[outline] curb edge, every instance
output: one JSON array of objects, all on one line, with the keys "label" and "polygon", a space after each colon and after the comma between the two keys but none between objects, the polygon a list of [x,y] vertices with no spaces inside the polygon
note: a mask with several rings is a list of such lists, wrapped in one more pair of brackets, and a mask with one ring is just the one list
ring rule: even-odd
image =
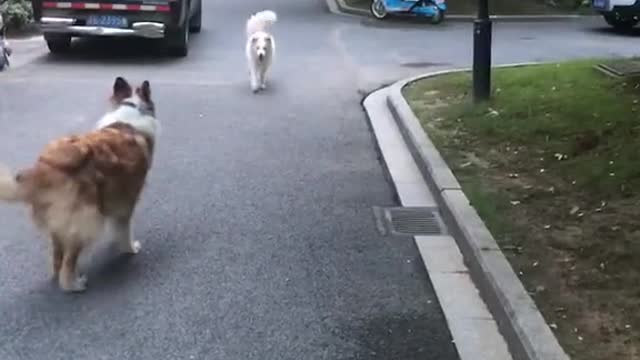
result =
[{"label": "curb edge", "polygon": [[[568,14],[564,15],[558,14],[550,14],[548,15],[491,15],[490,18],[495,21],[502,22],[550,22],[555,21],[578,20],[585,19],[598,18],[601,16],[596,14],[592,15],[586,15]],[[331,12],[335,14],[364,15],[369,17],[369,11],[347,5],[343,0],[326,0],[328,6]],[[460,22],[472,22],[476,19],[476,15],[450,14],[452,15],[447,15],[445,21]]]},{"label": "curb edge", "polygon": [[[443,211],[443,216],[453,233],[468,266],[472,277],[495,319],[515,359],[540,360],[569,360],[568,356],[561,346],[532,299],[529,295],[484,223],[470,203],[448,166],[422,127],[402,93],[404,87],[418,80],[446,74],[471,70],[466,68],[434,72],[399,81],[390,87],[387,102],[400,130],[422,173]],[[542,65],[539,61],[498,66],[497,68]]]}]

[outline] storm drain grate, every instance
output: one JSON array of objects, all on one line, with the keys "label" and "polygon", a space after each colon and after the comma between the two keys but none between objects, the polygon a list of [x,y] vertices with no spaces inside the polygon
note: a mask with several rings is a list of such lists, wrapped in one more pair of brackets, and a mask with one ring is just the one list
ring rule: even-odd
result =
[{"label": "storm drain grate", "polygon": [[437,208],[429,207],[374,207],[374,213],[379,231],[384,235],[409,235],[413,236],[426,235],[442,235],[444,232],[444,225],[439,215]]}]

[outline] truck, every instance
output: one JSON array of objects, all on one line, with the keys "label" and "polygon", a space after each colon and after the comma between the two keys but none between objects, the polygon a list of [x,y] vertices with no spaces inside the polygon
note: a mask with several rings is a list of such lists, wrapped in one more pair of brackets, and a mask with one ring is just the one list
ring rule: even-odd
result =
[{"label": "truck", "polygon": [[77,37],[107,36],[112,37],[139,37],[153,39],[161,39],[169,54],[180,57],[184,57],[188,55],[190,33],[197,33],[201,31],[202,15],[202,0],[43,0],[32,0],[34,19],[41,29],[50,52],[55,53],[63,53],[70,49],[72,38]]},{"label": "truck", "polygon": [[594,10],[603,16],[605,21],[616,30],[629,30],[638,24],[640,20],[640,0],[591,0],[591,5]]}]

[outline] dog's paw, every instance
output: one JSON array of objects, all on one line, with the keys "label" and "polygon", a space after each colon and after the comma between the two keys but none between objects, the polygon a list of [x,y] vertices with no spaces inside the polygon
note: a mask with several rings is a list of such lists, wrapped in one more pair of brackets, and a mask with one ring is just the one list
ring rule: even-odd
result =
[{"label": "dog's paw", "polygon": [[131,241],[121,248],[121,252],[125,254],[130,254],[134,255],[139,253],[142,247],[140,242],[138,241]]},{"label": "dog's paw", "polygon": [[131,244],[131,249],[133,254],[135,254],[139,253],[142,247],[141,243],[138,241],[132,241]]},{"label": "dog's paw", "polygon": [[63,291],[68,292],[82,292],[86,290],[87,289],[87,285],[88,279],[86,275],[82,275],[78,276],[72,281],[68,283],[62,283],[60,284]]}]

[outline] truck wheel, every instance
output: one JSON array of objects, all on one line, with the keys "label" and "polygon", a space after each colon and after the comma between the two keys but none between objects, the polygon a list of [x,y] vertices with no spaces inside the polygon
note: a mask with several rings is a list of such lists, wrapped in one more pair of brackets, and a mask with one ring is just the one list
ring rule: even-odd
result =
[{"label": "truck wheel", "polygon": [[202,1],[199,1],[199,3],[197,9],[195,13],[191,19],[189,25],[189,31],[193,33],[198,33],[201,31],[202,9]]},{"label": "truck wheel", "polygon": [[68,52],[71,46],[71,36],[64,34],[55,34],[45,33],[44,37],[48,47],[51,53],[63,53]]},{"label": "truck wheel", "polygon": [[189,31],[188,24],[183,24],[182,26],[173,30],[168,33],[167,37],[167,41],[168,51],[170,55],[180,57],[186,57],[188,53]]},{"label": "truck wheel", "polygon": [[615,29],[621,31],[628,31],[638,24],[638,20],[631,17],[623,17],[619,15],[621,14],[615,13],[611,13],[606,15],[605,13],[604,18],[607,23]]}]

